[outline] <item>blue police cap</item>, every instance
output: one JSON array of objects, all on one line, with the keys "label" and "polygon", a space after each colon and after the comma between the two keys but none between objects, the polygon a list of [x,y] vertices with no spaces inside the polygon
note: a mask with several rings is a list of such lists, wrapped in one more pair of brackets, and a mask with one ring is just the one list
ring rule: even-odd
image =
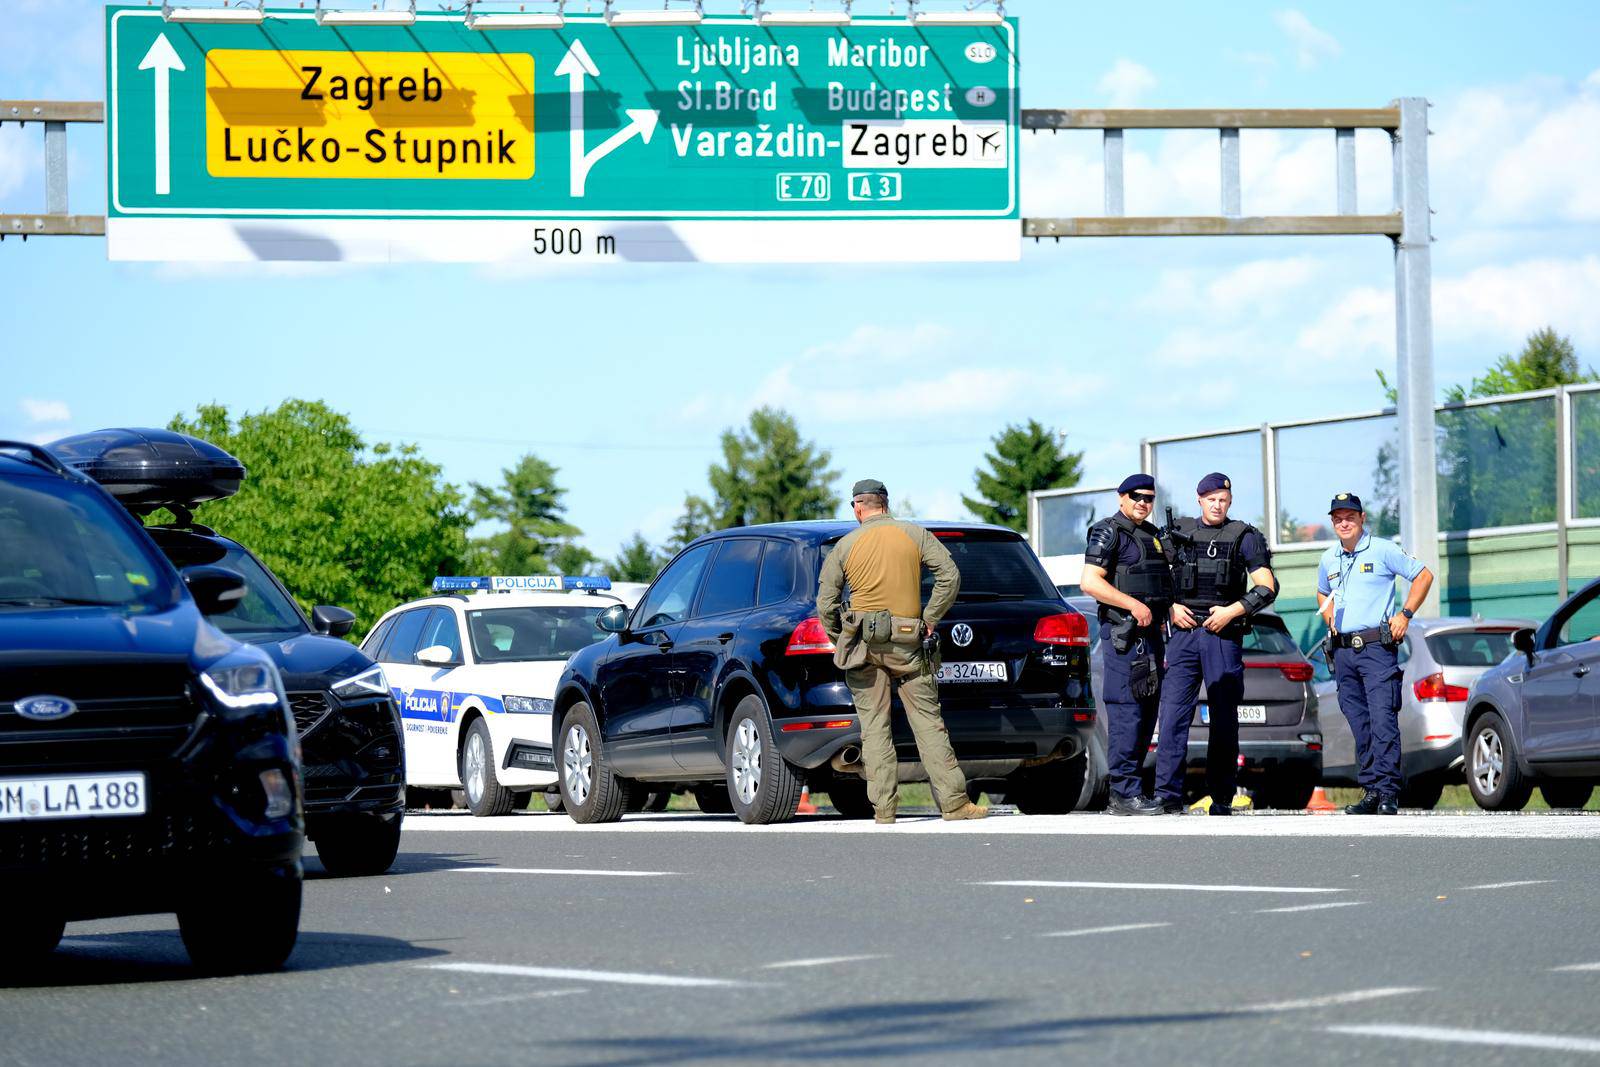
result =
[{"label": "blue police cap", "polygon": [[1156,483],[1151,475],[1142,473],[1128,476],[1121,483],[1118,488],[1118,493],[1124,495],[1134,491],[1144,490],[1154,492]]},{"label": "blue police cap", "polygon": [[1204,496],[1219,490],[1231,490],[1231,481],[1226,475],[1219,472],[1213,472],[1204,476],[1198,483],[1196,492],[1198,496]]},{"label": "blue police cap", "polygon": [[1364,508],[1360,499],[1355,493],[1338,493],[1330,503],[1329,513],[1339,510],[1352,510],[1364,513]]}]

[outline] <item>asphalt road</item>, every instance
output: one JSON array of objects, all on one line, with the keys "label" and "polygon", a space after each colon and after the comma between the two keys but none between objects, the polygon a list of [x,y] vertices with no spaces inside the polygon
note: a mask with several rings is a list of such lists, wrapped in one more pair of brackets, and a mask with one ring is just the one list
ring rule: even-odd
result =
[{"label": "asphalt road", "polygon": [[1070,1056],[1106,1063],[1424,1062],[1456,1065],[1600,1060],[1599,815],[1417,815],[1394,819],[1252,815],[1231,819],[996,816],[980,824],[948,825],[924,816],[884,828],[821,817],[763,830],[696,814],[630,817],[620,828],[576,828],[565,816],[536,814],[489,821],[449,815],[411,818],[395,870],[380,878],[328,879],[312,858],[300,944],[284,973],[217,980],[193,978],[170,916],[74,924],[56,956],[22,984],[0,990],[0,1063],[627,1064],[818,1062],[1058,1062]]}]

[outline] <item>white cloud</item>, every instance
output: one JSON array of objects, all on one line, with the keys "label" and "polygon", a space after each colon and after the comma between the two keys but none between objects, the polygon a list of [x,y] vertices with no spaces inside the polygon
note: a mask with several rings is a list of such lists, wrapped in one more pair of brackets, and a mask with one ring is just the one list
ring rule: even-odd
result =
[{"label": "white cloud", "polygon": [[1273,21],[1289,40],[1295,51],[1296,61],[1301,69],[1314,69],[1322,60],[1337,58],[1342,52],[1342,47],[1336,38],[1313,24],[1300,10],[1287,9],[1274,13]]},{"label": "white cloud", "polygon": [[1101,95],[1108,97],[1111,107],[1134,107],[1143,97],[1157,86],[1158,81],[1154,73],[1145,66],[1126,58],[1118,58],[1098,82],[1096,88]]},{"label": "white cloud", "polygon": [[1151,310],[1166,314],[1232,312],[1235,308],[1273,307],[1293,293],[1309,285],[1317,276],[1318,260],[1312,256],[1300,256],[1251,260],[1219,273],[1208,269],[1190,268],[1162,270],[1158,276],[1155,287],[1140,303]]},{"label": "white cloud", "polygon": [[58,400],[46,400],[31,398],[23,398],[19,404],[28,421],[35,424],[68,422],[72,417],[69,407],[66,402]]}]

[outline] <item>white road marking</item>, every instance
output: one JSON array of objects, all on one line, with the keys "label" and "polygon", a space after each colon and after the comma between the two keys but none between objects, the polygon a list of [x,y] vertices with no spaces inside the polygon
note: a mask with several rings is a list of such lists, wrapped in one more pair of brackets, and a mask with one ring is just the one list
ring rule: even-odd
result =
[{"label": "white road marking", "polygon": [[799,959],[772,963],[763,965],[763,969],[780,969],[818,967],[844,963],[868,961],[889,958],[882,955],[851,955],[842,956]]},{"label": "white road marking", "polygon": [[1571,1052],[1600,1053],[1600,1039],[1559,1035],[1551,1035],[1495,1031],[1483,1031],[1411,1025],[1353,1025],[1326,1027],[1327,1032],[1358,1036],[1384,1037],[1458,1044],[1485,1045]]},{"label": "white road marking", "polygon": [[481,867],[450,868],[448,873],[478,873],[544,875],[563,875],[601,877],[656,877],[675,876],[677,872],[583,869]]},{"label": "white road marking", "polygon": [[1323,1008],[1397,996],[1428,992],[1426,987],[1384,987],[1274,1002],[1237,1008],[1242,1013],[1265,1013]]},{"label": "white road marking", "polygon": [[1108,926],[1046,933],[1040,936],[1063,938],[1143,930],[1169,927],[1174,924],[1167,922],[1153,922]]},{"label": "white road marking", "polygon": [[1313,904],[1265,909],[1259,909],[1258,913],[1262,914],[1303,912],[1355,906],[1359,906],[1365,902],[1349,901]]},{"label": "white road marking", "polygon": [[1131,883],[1084,881],[1007,880],[970,883],[976,885],[1005,887],[1149,890],[1242,893],[1322,894],[1344,892],[1344,889],[1303,887],[1142,883]]},{"label": "white road marking", "polygon": [[1482,812],[1415,814],[1385,820],[1258,812],[1230,819],[1155,818],[1137,819],[1085,813],[1057,816],[1026,816],[1001,812],[981,821],[946,823],[931,814],[925,818],[903,818],[893,826],[880,826],[868,821],[806,816],[789,823],[770,826],[744,825],[737,818],[689,812],[625,817],[620,823],[582,825],[543,813],[526,813],[495,819],[475,819],[463,811],[464,818],[445,813],[407,814],[404,830],[409,833],[454,832],[479,833],[696,833],[849,834],[1023,836],[1202,838],[1420,838],[1480,840],[1567,840],[1600,839],[1600,819],[1587,814],[1503,813]]},{"label": "white road marking", "polygon": [[566,990],[548,990],[484,998],[463,1002],[460,1007],[476,1007],[491,1006],[542,999],[546,999],[579,994],[585,991],[574,989]]},{"label": "white road marking", "polygon": [[1464,887],[1467,890],[1492,890],[1543,884],[1551,884],[1553,880],[1520,880],[1486,884]]},{"label": "white road marking", "polygon": [[752,983],[732,980],[666,975],[481,963],[461,962],[418,965],[423,969],[504,976],[525,977],[631,985],[691,988],[744,986]]},{"label": "white road marking", "polygon": [[1589,972],[1600,971],[1600,962],[1592,962],[1588,963],[1584,963],[1565,965],[1552,968],[1552,972]]}]

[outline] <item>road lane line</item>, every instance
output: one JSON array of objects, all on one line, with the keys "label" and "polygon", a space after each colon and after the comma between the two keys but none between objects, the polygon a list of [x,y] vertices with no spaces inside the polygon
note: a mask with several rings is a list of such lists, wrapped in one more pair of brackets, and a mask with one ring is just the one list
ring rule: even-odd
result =
[{"label": "road lane line", "polygon": [[448,869],[449,873],[474,873],[583,876],[598,877],[655,877],[676,876],[677,872],[586,869],[524,868],[490,867],[463,867]]},{"label": "road lane line", "polygon": [[1358,1036],[1384,1037],[1446,1043],[1480,1045],[1573,1052],[1600,1053],[1600,1040],[1581,1037],[1495,1031],[1482,1031],[1410,1025],[1352,1025],[1327,1027],[1327,1032]]},{"label": "road lane line", "polygon": [[1040,936],[1060,938],[1084,936],[1170,927],[1173,923],[1165,922],[1152,922],[1109,926],[1045,933]]},{"label": "road lane line", "polygon": [[461,962],[418,965],[424,969],[503,976],[526,977],[631,985],[691,988],[748,986],[753,983],[732,980],[666,975],[481,963]]},{"label": "road lane line", "polygon": [[842,956],[800,959],[770,963],[763,965],[763,969],[780,969],[818,967],[844,963],[868,961],[889,958],[883,955],[851,955]]},{"label": "road lane line", "polygon": [[1552,968],[1552,972],[1562,972],[1571,973],[1600,971],[1600,962],[1590,962],[1559,966]]},{"label": "road lane line", "polygon": [[1263,909],[1258,910],[1257,914],[1286,913],[1291,913],[1313,911],[1354,906],[1360,906],[1365,902],[1349,901],[1342,901],[1304,905]]},{"label": "road lane line", "polygon": [[1281,1001],[1237,1008],[1240,1013],[1265,1013],[1322,1008],[1362,1002],[1372,1000],[1431,991],[1424,987],[1383,987],[1370,989]]},{"label": "road lane line", "polygon": [[462,1002],[459,1007],[477,1007],[492,1006],[581,994],[585,990],[571,989],[557,989],[515,994],[484,998]]},{"label": "road lane line", "polygon": [[1465,887],[1465,890],[1492,890],[1543,884],[1551,884],[1553,880],[1520,880],[1485,884]]},{"label": "road lane line", "polygon": [[1129,883],[1086,881],[1007,880],[969,883],[975,885],[1009,887],[1043,888],[1114,889],[1246,893],[1324,894],[1344,892],[1344,889],[1278,886],[1216,885],[1148,883]]}]

